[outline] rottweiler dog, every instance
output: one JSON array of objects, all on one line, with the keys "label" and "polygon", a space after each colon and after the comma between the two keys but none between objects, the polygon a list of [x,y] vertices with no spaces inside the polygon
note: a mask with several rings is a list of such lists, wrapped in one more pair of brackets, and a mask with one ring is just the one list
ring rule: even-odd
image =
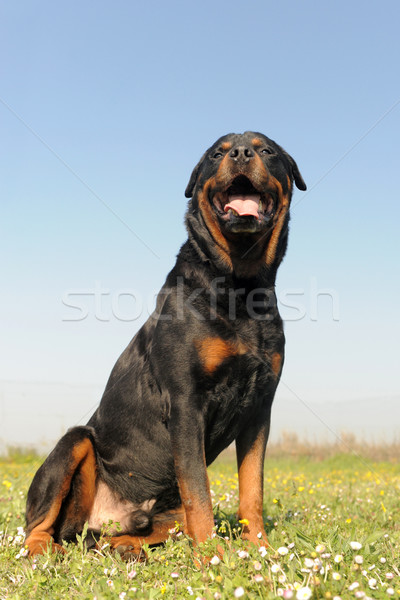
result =
[{"label": "rottweiler dog", "polygon": [[75,541],[87,522],[87,545],[95,544],[106,530],[110,545],[122,554],[139,554],[142,544],[163,543],[178,521],[183,531],[198,545],[213,533],[214,521],[207,467],[232,441],[236,443],[239,489],[239,519],[243,520],[243,538],[254,543],[267,543],[263,520],[263,471],[265,450],[269,432],[271,406],[281,372],[284,356],[284,335],[274,289],[277,270],[286,252],[293,182],[301,191],[307,189],[295,161],[278,144],[258,132],[222,136],[204,154],[192,173],[184,195],[190,199],[186,216],[188,238],[179,251],[176,262],[158,296],[154,313],[137,333],[114,366],[100,404],[86,426],[73,427],[62,438],[34,476],[27,498],[27,545],[31,555],[44,552],[48,546],[62,552],[62,541]]}]

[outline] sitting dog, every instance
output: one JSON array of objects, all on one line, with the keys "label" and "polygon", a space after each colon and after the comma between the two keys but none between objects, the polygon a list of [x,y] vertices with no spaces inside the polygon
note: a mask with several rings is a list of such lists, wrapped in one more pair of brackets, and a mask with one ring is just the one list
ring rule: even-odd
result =
[{"label": "sitting dog", "polygon": [[270,424],[270,410],[284,359],[284,335],[274,290],[276,274],[287,247],[290,203],[294,184],[301,190],[307,189],[295,161],[278,144],[258,132],[222,136],[207,150],[193,171],[184,195],[190,199],[186,216],[187,238],[158,296],[155,311],[138,332],[115,364],[100,404],[86,426],[75,427],[68,431],[38,470],[29,489],[27,505],[27,545],[31,555],[45,551],[50,543],[53,550],[62,550],[62,541],[74,541],[88,522],[87,544],[95,543],[107,523],[110,546],[122,553],[139,553],[143,543],[156,544],[165,540],[177,521],[196,544],[204,541],[213,532],[214,522],[207,467],[234,440],[236,444],[239,488],[239,518],[244,521],[243,537],[253,543],[267,543],[263,520],[263,465]]}]

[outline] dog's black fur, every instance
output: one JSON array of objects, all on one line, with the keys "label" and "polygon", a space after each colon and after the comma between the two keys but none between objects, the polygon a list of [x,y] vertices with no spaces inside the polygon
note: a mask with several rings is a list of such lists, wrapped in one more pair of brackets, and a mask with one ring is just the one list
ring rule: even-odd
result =
[{"label": "dog's black fur", "polygon": [[[239,476],[239,518],[246,519],[243,536],[253,542],[266,540],[262,516],[263,466],[272,403],[283,363],[284,335],[274,290],[276,273],[287,246],[289,211],[293,180],[301,191],[306,187],[295,162],[280,146],[260,133],[248,132],[221,137],[204,155],[194,170],[185,193],[190,200],[186,217],[188,239],[181,248],[175,264],[158,296],[156,310],[132,340],[115,365],[98,408],[85,427],[74,427],[64,436],[36,474],[28,494],[27,515],[27,543],[31,554],[42,552],[49,542],[58,550],[63,540],[75,540],[87,520],[95,539],[103,522],[120,521],[121,531],[111,528],[111,546],[137,552],[143,542],[156,543],[164,540],[177,519],[194,541],[201,542],[212,532],[213,516],[206,468],[231,442],[236,441]],[[261,200],[259,215],[242,215],[224,209],[234,195]]]}]

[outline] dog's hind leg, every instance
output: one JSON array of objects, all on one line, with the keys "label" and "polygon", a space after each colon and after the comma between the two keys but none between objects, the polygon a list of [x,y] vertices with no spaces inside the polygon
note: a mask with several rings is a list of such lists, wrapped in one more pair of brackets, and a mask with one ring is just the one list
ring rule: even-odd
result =
[{"label": "dog's hind leg", "polygon": [[53,551],[57,550],[62,551],[60,543],[63,539],[67,540],[75,538],[76,534],[81,532],[84,524],[88,518],[95,494],[97,471],[97,463],[94,442],[93,430],[89,427],[75,427],[66,433],[36,473],[28,492],[26,516],[27,530],[26,544],[30,555],[44,553],[50,544]]}]

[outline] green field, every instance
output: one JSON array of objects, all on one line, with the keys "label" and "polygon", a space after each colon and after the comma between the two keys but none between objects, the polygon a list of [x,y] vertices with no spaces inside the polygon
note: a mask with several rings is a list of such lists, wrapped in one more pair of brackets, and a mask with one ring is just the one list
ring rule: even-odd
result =
[{"label": "green field", "polygon": [[[29,559],[25,557],[23,528],[25,497],[31,479],[40,462],[36,456],[15,455],[0,461],[0,599],[12,598],[24,600],[28,598],[121,598],[203,598],[207,599],[244,598],[400,598],[400,464],[380,462],[347,454],[333,456],[318,461],[312,458],[267,458],[265,470],[265,522],[270,544],[268,548],[246,547],[239,537],[241,526],[235,519],[238,495],[235,462],[227,455],[209,469],[217,525],[216,529],[218,536],[203,545],[204,567],[197,567],[190,541],[180,531],[163,546],[148,551],[146,561],[124,563],[118,555],[109,553],[106,542],[101,551],[86,552],[83,540],[68,546],[65,556],[50,555]],[[216,552],[217,543],[225,548],[221,559]]]}]

